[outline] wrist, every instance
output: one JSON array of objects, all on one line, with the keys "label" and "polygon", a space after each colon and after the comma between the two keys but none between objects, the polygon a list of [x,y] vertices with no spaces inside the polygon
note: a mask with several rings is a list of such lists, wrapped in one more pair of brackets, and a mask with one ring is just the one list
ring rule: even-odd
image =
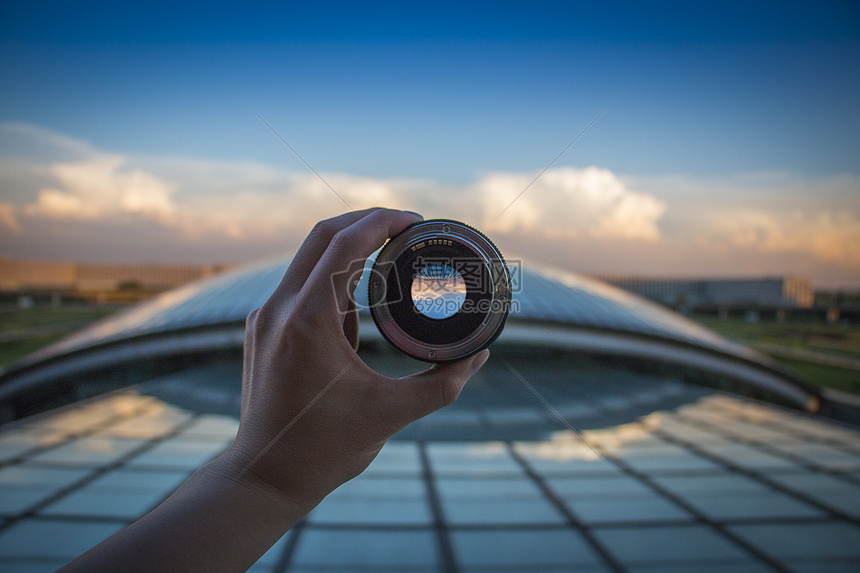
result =
[{"label": "wrist", "polygon": [[312,501],[294,493],[285,491],[281,488],[276,487],[253,471],[248,467],[248,463],[231,448],[198,471],[203,478],[217,481],[221,487],[227,487],[237,490],[250,506],[266,507],[268,512],[272,512],[293,523],[299,520],[318,504],[320,500]]}]

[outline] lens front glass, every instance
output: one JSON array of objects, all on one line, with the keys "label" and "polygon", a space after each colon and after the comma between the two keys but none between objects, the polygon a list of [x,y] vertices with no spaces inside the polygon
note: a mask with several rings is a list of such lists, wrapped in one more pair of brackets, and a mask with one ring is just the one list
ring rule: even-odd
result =
[{"label": "lens front glass", "polygon": [[449,265],[442,263],[434,263],[426,266],[415,274],[411,287],[411,297],[416,310],[428,318],[439,320],[451,317],[457,313],[463,305],[467,292],[465,282],[460,273]]}]

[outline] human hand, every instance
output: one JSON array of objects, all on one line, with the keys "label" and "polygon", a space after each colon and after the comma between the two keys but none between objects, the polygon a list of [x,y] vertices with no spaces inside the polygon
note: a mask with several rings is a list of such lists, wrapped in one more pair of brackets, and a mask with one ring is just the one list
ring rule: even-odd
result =
[{"label": "human hand", "polygon": [[366,366],[357,355],[358,325],[350,280],[373,251],[421,217],[415,213],[382,209],[371,209],[344,215],[318,223],[302,245],[277,289],[261,308],[251,312],[246,323],[241,422],[237,439],[225,455],[240,481],[255,488],[261,487],[301,512],[307,512],[335,488],[364,471],[390,437],[411,422],[455,401],[469,377],[481,367],[490,353],[486,350],[462,361],[433,367],[423,372],[398,379],[389,379]]}]

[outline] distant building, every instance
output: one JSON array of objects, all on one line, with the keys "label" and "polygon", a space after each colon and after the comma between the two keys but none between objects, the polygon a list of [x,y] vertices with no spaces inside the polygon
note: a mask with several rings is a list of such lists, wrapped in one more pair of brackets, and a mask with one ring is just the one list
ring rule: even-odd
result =
[{"label": "distant building", "polygon": [[38,291],[69,291],[76,292],[115,291],[130,285],[148,291],[162,291],[208,277],[227,269],[227,265],[124,264],[79,263],[5,258],[0,258],[0,291],[15,292]]},{"label": "distant building", "polygon": [[808,277],[769,277],[757,279],[711,279],[622,277],[598,276],[599,280],[660,303],[671,306],[688,306],[692,307],[713,306],[794,307],[808,308],[814,305],[814,293],[811,281]]}]

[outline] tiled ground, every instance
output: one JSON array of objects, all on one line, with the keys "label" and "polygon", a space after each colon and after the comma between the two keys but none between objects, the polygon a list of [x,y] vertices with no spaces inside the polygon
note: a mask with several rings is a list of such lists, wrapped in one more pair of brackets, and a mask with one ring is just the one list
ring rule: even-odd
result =
[{"label": "tiled ground", "polygon": [[[730,572],[792,571],[799,573],[860,570],[860,432],[774,407],[678,385],[648,386],[604,380],[600,395],[585,384],[554,384],[537,378],[535,385],[558,410],[582,417],[607,416],[641,404],[646,396],[674,395],[679,404],[635,418],[633,422],[583,432],[589,447],[521,388],[501,382],[483,395],[480,384],[452,409],[435,414],[389,443],[365,473],[337,490],[258,562],[252,571],[423,571]],[[225,449],[238,427],[233,417],[188,412],[130,390],[0,429],[0,571],[51,571],[156,506],[195,469]]]}]

